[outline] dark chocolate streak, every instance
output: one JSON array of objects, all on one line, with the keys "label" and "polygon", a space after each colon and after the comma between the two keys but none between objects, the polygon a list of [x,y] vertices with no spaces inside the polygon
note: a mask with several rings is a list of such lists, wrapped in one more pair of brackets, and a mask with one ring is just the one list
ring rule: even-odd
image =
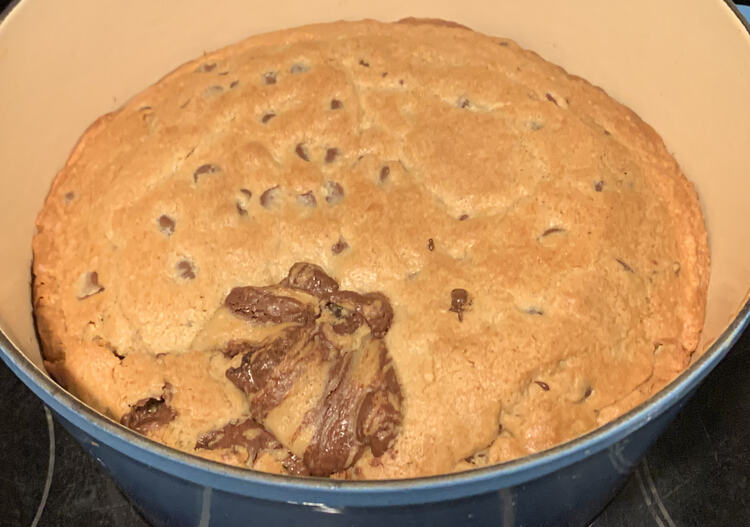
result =
[{"label": "dark chocolate streak", "polygon": [[[375,458],[381,456],[390,448],[400,429],[402,396],[400,386],[383,338],[390,328],[394,313],[386,296],[376,292],[362,294],[351,291],[341,291],[337,282],[316,265],[297,262],[278,286],[260,287],[247,286],[233,289],[225,301],[226,307],[238,317],[257,323],[289,323],[277,335],[262,342],[230,341],[223,352],[229,358],[242,353],[241,365],[226,370],[226,376],[235,386],[247,394],[252,417],[261,429],[268,413],[280,406],[297,383],[318,382],[309,379],[324,379],[318,400],[313,400],[296,415],[286,416],[297,426],[291,441],[298,437],[311,437],[302,454],[297,443],[297,456],[291,454],[286,467],[294,473],[326,476],[346,469],[359,459],[368,447]],[[195,448],[207,448],[235,432],[222,429],[223,436],[202,437]],[[310,304],[281,294],[280,288],[298,290],[302,296],[310,295]],[[308,377],[307,372],[321,372],[316,376]]]},{"label": "dark chocolate streak", "polygon": [[247,451],[248,460],[251,464],[256,458],[259,452],[264,449],[276,449],[282,447],[276,438],[250,417],[241,421],[227,424],[222,428],[205,433],[197,441],[195,448],[212,450],[228,448],[236,449],[243,448]]},{"label": "dark chocolate streak", "polygon": [[247,286],[233,288],[225,300],[225,304],[235,315],[245,318],[252,319],[262,322],[285,323],[289,322],[305,324],[310,321],[313,315],[306,304],[288,296],[276,295],[263,288]]}]

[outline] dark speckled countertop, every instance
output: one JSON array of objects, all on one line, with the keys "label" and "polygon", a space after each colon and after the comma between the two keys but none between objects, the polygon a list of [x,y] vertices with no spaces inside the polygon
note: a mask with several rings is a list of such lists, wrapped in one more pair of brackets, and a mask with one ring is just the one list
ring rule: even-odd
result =
[{"label": "dark speckled countertop", "polygon": [[[750,370],[750,332],[746,332],[726,358],[713,372],[631,476],[622,491],[592,525],[596,527],[652,526],[657,527],[705,527],[750,526],[750,386],[747,381]],[[0,362],[0,484],[0,526],[60,527],[64,526],[109,527],[147,527],[147,523],[142,519],[95,460],[85,454],[72,437],[55,422],[40,401]],[[0,0],[0,10],[9,2]],[[750,15],[750,8],[744,7],[746,15]]]}]

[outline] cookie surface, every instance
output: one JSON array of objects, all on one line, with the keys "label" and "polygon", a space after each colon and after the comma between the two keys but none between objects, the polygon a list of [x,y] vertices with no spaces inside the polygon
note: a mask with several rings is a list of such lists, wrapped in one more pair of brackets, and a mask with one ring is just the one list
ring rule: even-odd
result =
[{"label": "cookie surface", "polygon": [[505,39],[488,37],[456,25],[412,22],[336,22],[257,36],[185,64],[88,129],[55,180],[37,221],[33,264],[35,313],[47,369],[64,387],[101,412],[165,444],[209,458],[266,471],[357,479],[411,477],[468,469],[537,452],[600,426],[647,399],[685,368],[698,342],[704,315],[709,268],[706,232],[695,192],[653,129],[602,91]]}]

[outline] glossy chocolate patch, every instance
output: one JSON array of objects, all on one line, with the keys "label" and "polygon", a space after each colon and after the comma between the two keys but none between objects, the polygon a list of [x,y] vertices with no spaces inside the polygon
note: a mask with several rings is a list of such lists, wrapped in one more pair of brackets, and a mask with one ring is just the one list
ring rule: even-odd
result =
[{"label": "glossy chocolate patch", "polygon": [[171,399],[172,389],[171,385],[167,383],[164,387],[161,398],[148,398],[142,399],[132,405],[130,411],[121,417],[121,423],[126,426],[142,434],[146,434],[150,431],[166,424],[173,420],[178,413],[168,405]]},{"label": "glossy chocolate patch", "polygon": [[[292,473],[325,476],[347,469],[369,448],[374,457],[382,456],[392,445],[400,429],[402,396],[396,373],[384,340],[393,320],[393,311],[387,296],[377,292],[362,293],[340,290],[338,283],[317,265],[298,261],[278,285],[261,287],[249,286],[232,288],[224,303],[224,308],[251,323],[277,324],[279,329],[260,341],[231,340],[222,351],[229,359],[241,355],[240,365],[226,369],[226,377],[247,396],[251,415],[257,425],[290,450],[289,463],[283,463]],[[238,437],[237,424],[200,439],[199,447],[229,443]],[[250,440],[257,440],[253,427]],[[272,415],[284,415],[282,421]]]},{"label": "glossy chocolate patch", "polygon": [[231,449],[235,451],[244,450],[247,456],[245,462],[250,463],[254,462],[259,452],[265,449],[277,449],[281,447],[280,443],[251,417],[237,422],[230,422],[223,427],[203,434],[196,443],[195,448],[211,450],[222,449]]}]

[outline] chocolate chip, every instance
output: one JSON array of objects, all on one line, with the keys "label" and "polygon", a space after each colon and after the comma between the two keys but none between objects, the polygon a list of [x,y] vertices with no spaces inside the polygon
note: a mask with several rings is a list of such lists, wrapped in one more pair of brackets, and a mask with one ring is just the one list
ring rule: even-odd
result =
[{"label": "chocolate chip", "polygon": [[593,390],[594,389],[590,386],[588,386],[585,391],[584,394],[583,398],[584,400],[588,398],[592,394]]},{"label": "chocolate chip", "polygon": [[309,162],[310,160],[309,154],[306,147],[303,143],[298,143],[295,149],[295,153],[303,160]]},{"label": "chocolate chip", "polygon": [[339,286],[337,282],[329,276],[318,266],[313,264],[302,262],[297,262],[291,268],[286,278],[282,281],[282,285],[293,288],[304,290],[316,296],[326,298],[338,290]]},{"label": "chocolate chip", "polygon": [[457,100],[456,105],[460,108],[465,109],[470,107],[471,106],[471,102],[465,97],[461,97]]},{"label": "chocolate chip", "polygon": [[271,85],[276,84],[277,81],[276,72],[270,71],[272,72],[266,72],[263,76],[263,83],[266,85]]},{"label": "chocolate chip", "polygon": [[545,95],[546,99],[556,105],[558,104],[556,98],[548,92]]},{"label": "chocolate chip", "polygon": [[610,136],[611,134],[611,132],[606,129],[603,130],[604,135]]},{"label": "chocolate chip", "polygon": [[72,191],[70,191],[64,194],[64,199],[66,203],[70,203],[75,197],[75,193]]},{"label": "chocolate chip", "polygon": [[238,200],[237,202],[236,200],[236,208],[240,216],[244,216],[248,214],[248,212],[243,203]]},{"label": "chocolate chip", "polygon": [[304,193],[297,196],[297,201],[301,206],[308,207],[317,207],[317,202],[316,197],[312,191],[308,191]]},{"label": "chocolate chip", "polygon": [[325,198],[326,202],[330,205],[335,205],[343,199],[344,195],[344,190],[342,186],[337,182],[333,181],[325,181],[323,186],[325,193]]},{"label": "chocolate chip", "polygon": [[241,318],[252,320],[263,323],[268,322],[277,323],[290,323],[307,324],[313,317],[313,313],[308,305],[294,298],[282,295],[277,295],[263,288],[246,286],[233,288],[225,300],[224,304],[233,314]]},{"label": "chocolate chip", "polygon": [[194,268],[191,262],[187,260],[180,260],[176,265],[176,269],[179,273],[179,277],[185,279],[190,280],[195,279],[196,276]]},{"label": "chocolate chip", "polygon": [[275,202],[277,198],[278,193],[280,189],[279,185],[277,185],[265,190],[261,195],[259,199],[261,206],[265,208],[270,208]]},{"label": "chocolate chip", "polygon": [[200,176],[204,175],[217,173],[221,171],[221,166],[214,164],[203,164],[197,168],[194,172],[193,177],[195,182],[197,183]]},{"label": "chocolate chip", "polygon": [[528,308],[525,310],[526,314],[543,316],[544,315],[544,311],[538,308],[532,306]]},{"label": "chocolate chip", "polygon": [[176,224],[175,220],[170,217],[166,215],[163,215],[158,218],[158,224],[160,231],[168,237],[169,237],[173,234],[175,230]]},{"label": "chocolate chip", "polygon": [[381,168],[379,175],[379,178],[381,183],[385,183],[388,178],[390,174],[390,169],[388,165],[386,165]]},{"label": "chocolate chip", "polygon": [[435,247],[434,241],[431,237],[430,239],[428,239],[427,247],[429,251],[434,251]]},{"label": "chocolate chip", "polygon": [[549,391],[550,389],[549,385],[545,382],[541,381],[534,381],[536,384],[540,386],[543,391]]},{"label": "chocolate chip", "polygon": [[634,271],[632,267],[622,260],[617,258],[616,257],[616,261],[621,265],[624,270],[630,273],[633,273]]},{"label": "chocolate chip", "polygon": [[152,107],[148,105],[143,105],[145,106],[142,106],[137,110],[141,112],[151,110],[152,108]]},{"label": "chocolate chip", "polygon": [[176,411],[170,407],[168,403],[171,399],[172,386],[167,383],[164,387],[160,398],[149,398],[141,399],[131,406],[131,411],[122,416],[120,423],[142,434],[145,434],[152,430],[171,422],[177,415]]},{"label": "chocolate chip", "polygon": [[529,129],[533,131],[537,131],[543,128],[544,126],[543,122],[533,120],[535,121],[530,121],[528,124]]},{"label": "chocolate chip", "polygon": [[239,80],[235,80],[231,82],[229,86],[231,88],[229,89],[233,89],[236,88],[239,84]]},{"label": "chocolate chip", "polygon": [[208,432],[202,435],[195,444],[195,449],[205,449],[212,450],[230,448],[234,449],[239,448],[244,449],[248,456],[246,463],[254,462],[259,452],[265,449],[279,449],[281,445],[274,436],[269,433],[252,418],[248,418],[235,422],[231,422],[219,429]]},{"label": "chocolate chip", "polygon": [[308,71],[310,69],[305,64],[297,63],[296,63],[292,65],[290,69],[290,73],[295,74],[303,73]]},{"label": "chocolate chip", "polygon": [[332,147],[334,148],[328,148],[326,152],[325,159],[325,163],[330,163],[334,162],[336,158],[339,154],[339,152],[338,148]]},{"label": "chocolate chip", "polygon": [[553,227],[545,230],[540,236],[540,238],[542,238],[552,234],[558,233],[565,232],[565,229],[558,227]]},{"label": "chocolate chip", "polygon": [[460,221],[464,221],[468,219],[469,217],[469,215],[467,214],[463,214],[457,219]]},{"label": "chocolate chip", "polygon": [[597,192],[601,192],[603,189],[604,185],[604,181],[599,180],[599,181],[594,182],[594,184],[593,186],[595,191]]},{"label": "chocolate chip", "polygon": [[404,85],[404,81],[403,79],[399,79],[399,85],[403,86]]},{"label": "chocolate chip", "polygon": [[229,74],[230,73],[227,69],[227,71],[223,71],[218,73],[219,76],[225,76]]},{"label": "chocolate chip", "polygon": [[216,63],[204,63],[197,67],[195,71],[196,72],[209,72],[213,71],[216,67]]},{"label": "chocolate chip", "polygon": [[252,194],[253,195],[251,190],[245,188],[241,188],[240,191],[243,194],[249,199],[252,198]]},{"label": "chocolate chip", "polygon": [[104,290],[103,286],[99,284],[98,277],[98,273],[94,271],[84,273],[79,277],[78,284],[78,289],[77,298],[81,300],[96,294]]},{"label": "chocolate chip", "polygon": [[469,299],[468,292],[464,289],[458,288],[451,291],[451,308],[448,310],[457,314],[459,322],[463,322],[463,314],[467,307],[471,305],[471,300]]},{"label": "chocolate chip", "polygon": [[333,110],[341,109],[343,106],[343,102],[337,99],[332,99],[330,103],[330,109]]},{"label": "chocolate chip", "polygon": [[267,113],[262,116],[261,121],[263,124],[267,124],[270,120],[274,118],[277,115],[274,113]]},{"label": "chocolate chip", "polygon": [[344,237],[340,237],[338,241],[331,247],[331,250],[334,255],[338,255],[339,254],[349,247],[348,243],[342,238]]},{"label": "chocolate chip", "polygon": [[358,64],[364,67],[370,67],[370,64],[363,59],[360,59]]},{"label": "chocolate chip", "polygon": [[506,47],[510,44],[506,41],[501,41],[497,43],[499,44],[497,45],[504,47]]}]

